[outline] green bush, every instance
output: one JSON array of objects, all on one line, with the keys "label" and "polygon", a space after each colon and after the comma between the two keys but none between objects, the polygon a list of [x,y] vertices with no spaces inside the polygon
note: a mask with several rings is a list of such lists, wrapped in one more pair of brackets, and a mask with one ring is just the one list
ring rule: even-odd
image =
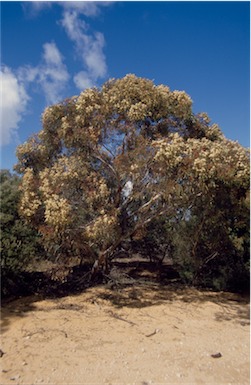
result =
[{"label": "green bush", "polygon": [[32,262],[36,255],[42,251],[39,241],[39,234],[20,217],[18,212],[19,196],[19,192],[18,188],[19,182],[19,178],[15,175],[11,174],[8,170],[0,170],[0,190],[1,208],[0,212],[1,230],[0,253],[1,251],[1,268],[2,286],[1,284],[2,295],[7,295],[12,285],[16,285],[14,281],[18,281],[18,275],[27,268],[28,264]]},{"label": "green bush", "polygon": [[174,227],[172,239],[173,247],[173,259],[183,280],[188,283],[212,288],[218,290],[245,291],[249,290],[249,269],[250,263],[249,240],[249,201],[245,193],[238,197],[234,190],[230,191],[226,189],[222,195],[222,201],[219,200],[219,193],[215,205],[204,204],[195,208],[191,213],[190,217],[185,220],[178,221]]}]

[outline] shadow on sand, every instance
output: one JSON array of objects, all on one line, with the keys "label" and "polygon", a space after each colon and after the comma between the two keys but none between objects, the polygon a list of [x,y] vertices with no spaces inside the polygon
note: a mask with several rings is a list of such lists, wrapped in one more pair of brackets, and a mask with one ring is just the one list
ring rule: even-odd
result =
[{"label": "shadow on sand", "polygon": [[43,272],[24,273],[21,281],[25,283],[23,287],[18,288],[16,293],[11,297],[2,300],[1,330],[2,334],[7,330],[12,318],[24,317],[30,312],[36,310],[35,303],[44,299],[52,299],[60,304],[60,298],[84,293],[87,289],[102,286],[103,290],[93,291],[93,301],[98,298],[110,302],[113,307],[118,308],[126,307],[135,308],[141,308],[166,303],[167,305],[175,301],[179,301],[199,305],[206,302],[217,303],[219,311],[215,312],[215,319],[218,321],[232,321],[237,322],[243,326],[249,325],[249,296],[226,292],[218,292],[186,286],[181,281],[177,272],[169,263],[160,267],[149,262],[141,261],[118,261],[113,263],[113,267],[109,276],[97,276],[95,280],[90,281],[90,265],[73,266],[65,282],[55,281],[47,274]]}]

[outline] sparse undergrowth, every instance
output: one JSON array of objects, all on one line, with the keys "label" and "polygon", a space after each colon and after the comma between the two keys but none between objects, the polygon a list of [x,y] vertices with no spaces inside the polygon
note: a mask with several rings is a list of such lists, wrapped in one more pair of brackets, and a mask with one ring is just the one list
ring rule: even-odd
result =
[{"label": "sparse undergrowth", "polygon": [[[106,274],[101,271],[95,277],[95,279],[91,279],[91,264],[74,265],[63,268],[54,263],[44,260],[36,265],[36,270],[33,264],[31,268],[17,274],[12,272],[4,277],[5,281],[4,285],[5,291],[2,290],[2,299],[11,299],[23,296],[38,294],[47,297],[58,297],[70,295],[76,293],[80,293],[89,287],[104,285],[113,290],[118,291],[136,285],[146,285],[153,284],[162,287],[175,287],[180,288],[189,286],[179,273],[176,267],[170,261],[160,265],[138,257],[134,258],[119,259],[114,261],[109,272]],[[239,283],[237,292],[248,293],[249,289],[248,282],[245,287]],[[205,288],[205,286],[197,285],[197,287]]]}]

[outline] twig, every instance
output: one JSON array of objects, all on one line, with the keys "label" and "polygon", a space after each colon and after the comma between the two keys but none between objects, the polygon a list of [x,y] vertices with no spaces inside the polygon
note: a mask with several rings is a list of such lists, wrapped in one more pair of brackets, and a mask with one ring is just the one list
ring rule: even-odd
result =
[{"label": "twig", "polygon": [[128,323],[132,325],[137,325],[137,324],[131,321],[125,319],[116,314],[111,311],[108,311],[108,315],[109,314],[113,317],[120,320]]},{"label": "twig", "polygon": [[144,336],[149,337],[150,337],[158,333],[159,330],[157,329],[155,329],[153,333],[146,335]]},{"label": "twig", "polygon": [[56,329],[50,329],[44,330],[46,329],[42,328],[36,331],[31,333],[27,333],[24,337],[29,337],[29,338],[34,335],[37,334],[49,332],[59,332],[64,334],[65,338],[69,337],[68,336],[67,334],[64,330]]}]

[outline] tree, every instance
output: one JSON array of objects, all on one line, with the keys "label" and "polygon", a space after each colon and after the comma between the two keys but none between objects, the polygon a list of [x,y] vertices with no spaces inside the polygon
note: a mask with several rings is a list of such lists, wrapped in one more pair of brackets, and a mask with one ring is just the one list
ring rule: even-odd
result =
[{"label": "tree", "polygon": [[227,186],[220,183],[217,187],[216,194],[211,196],[211,201],[198,202],[197,206],[192,209],[189,220],[182,219],[174,225],[171,233],[172,240],[173,258],[178,265],[178,269],[183,279],[187,282],[211,287],[222,290],[249,290],[249,261],[250,257],[249,250],[249,194],[246,195],[235,186]]},{"label": "tree", "polygon": [[1,223],[1,240],[0,244],[1,258],[1,265],[2,285],[1,289],[3,294],[7,294],[9,289],[9,285],[12,285],[11,278],[15,277],[21,271],[26,269],[28,264],[32,261],[41,250],[41,246],[39,243],[39,235],[33,228],[25,223],[24,219],[19,216],[18,209],[20,194],[18,187],[20,183],[20,178],[16,175],[12,174],[7,170],[0,170],[0,188],[1,209],[0,213]]},{"label": "tree", "polygon": [[[64,258],[73,254],[83,258],[88,255],[94,261],[93,274],[98,270],[105,267],[123,241],[143,237],[150,225],[160,218],[171,227],[180,221],[191,222],[197,214],[197,227],[204,216],[209,220],[217,211],[217,199],[219,191],[223,191],[219,202],[224,201],[227,191],[233,195],[229,208],[235,210],[245,198],[249,187],[249,166],[247,150],[237,143],[226,139],[216,124],[210,124],[210,120],[205,113],[197,114],[192,113],[192,100],[184,91],[172,91],[165,85],[155,86],[152,81],[127,74],[125,78],[107,81],[101,89],[95,88],[87,89],[79,95],[47,108],[42,117],[43,129],[16,150],[19,161],[16,169],[23,174],[20,210],[25,218],[38,228],[43,235],[44,242],[50,250]],[[219,244],[214,244],[213,250],[218,250]],[[203,236],[197,229],[199,240]]]}]

